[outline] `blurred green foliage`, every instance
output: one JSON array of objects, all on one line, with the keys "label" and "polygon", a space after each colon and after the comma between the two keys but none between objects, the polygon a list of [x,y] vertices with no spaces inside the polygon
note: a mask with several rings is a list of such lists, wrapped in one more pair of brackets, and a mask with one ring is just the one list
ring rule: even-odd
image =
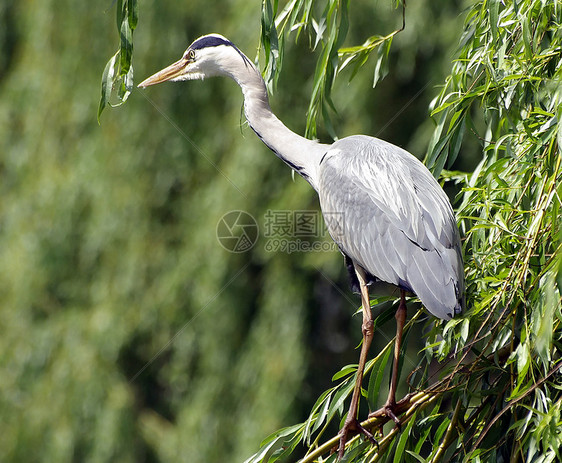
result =
[{"label": "blurred green foliage", "polygon": [[[311,408],[342,366],[356,361],[360,319],[351,317],[360,301],[349,293],[341,257],[337,252],[273,253],[265,250],[263,235],[251,252],[233,255],[220,246],[215,235],[216,224],[225,213],[239,209],[251,213],[262,227],[267,210],[319,210],[314,192],[299,177],[293,182],[287,167],[273,157],[241,120],[242,96],[234,83],[223,80],[163,85],[145,92],[133,91],[125,107],[105,112],[97,125],[100,75],[120,38],[115,31],[114,10],[126,2],[91,4],[65,0],[34,3],[7,0],[0,5],[0,295],[0,350],[0,461],[172,461],[205,462],[242,461],[257,450],[262,439],[276,429],[307,419]],[[435,127],[426,110],[450,71],[453,47],[462,32],[461,5],[450,1],[446,6],[425,0],[407,5],[405,30],[394,36],[388,57],[388,76],[372,89],[377,60],[366,60],[364,71],[345,67],[333,82],[330,98],[337,113],[330,113],[330,127],[318,123],[317,135],[324,140],[360,132],[379,136],[423,156]],[[144,78],[178,58],[194,37],[211,32],[224,33],[251,57],[260,43],[261,2],[164,2],[141,2],[135,34],[135,75]],[[283,41],[282,66],[271,101],[275,112],[294,130],[304,134],[321,44],[312,53],[309,33]],[[387,2],[351,1],[344,48],[355,47],[376,35],[385,37],[402,26],[401,11]],[[472,172],[481,157],[481,139],[463,139],[463,150],[452,168]],[[411,372],[418,360],[422,327],[411,324],[420,336],[412,336],[404,368]],[[390,322],[381,325],[372,353],[378,352],[389,342],[395,326]],[[316,19],[326,12],[324,4],[311,1]],[[372,360],[373,371],[381,371],[379,360]],[[540,428],[543,434],[550,432],[549,421]]]}]

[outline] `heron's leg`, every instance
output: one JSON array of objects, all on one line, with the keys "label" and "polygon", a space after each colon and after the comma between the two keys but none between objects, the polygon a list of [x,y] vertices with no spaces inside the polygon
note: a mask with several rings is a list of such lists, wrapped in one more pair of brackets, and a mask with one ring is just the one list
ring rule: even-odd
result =
[{"label": "heron's leg", "polygon": [[350,433],[360,432],[364,434],[370,439],[375,442],[373,435],[359,424],[357,417],[357,413],[360,396],[364,370],[367,358],[368,351],[373,338],[374,328],[372,317],[368,290],[365,273],[362,269],[355,267],[360,286],[362,305],[363,322],[362,327],[363,339],[356,379],[350,406],[346,419],[340,433],[340,439],[338,453],[338,458],[342,459],[347,439]]},{"label": "heron's leg", "polygon": [[394,411],[396,404],[395,394],[396,392],[398,376],[398,365],[402,341],[403,329],[407,315],[407,310],[405,298],[405,291],[401,289],[400,299],[400,303],[395,315],[396,321],[396,334],[394,351],[393,368],[390,387],[388,397],[386,403],[383,407],[388,418],[392,418],[395,423],[400,427],[400,421],[395,415]]}]

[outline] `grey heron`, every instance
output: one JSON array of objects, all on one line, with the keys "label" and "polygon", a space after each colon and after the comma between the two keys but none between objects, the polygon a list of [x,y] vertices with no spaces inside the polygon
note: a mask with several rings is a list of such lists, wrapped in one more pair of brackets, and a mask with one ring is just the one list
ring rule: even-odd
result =
[{"label": "grey heron", "polygon": [[193,80],[216,76],[228,76],[238,83],[243,93],[245,115],[250,126],[265,145],[302,177],[316,190],[329,233],[343,254],[354,286],[359,286],[362,304],[362,326],[363,338],[355,385],[348,414],[340,432],[339,457],[343,455],[348,436],[353,433],[362,432],[374,441],[373,436],[358,423],[357,414],[364,368],[374,332],[369,293],[369,286],[391,286],[400,294],[400,301],[396,314],[397,333],[395,340],[392,377],[388,397],[383,409],[386,416],[400,423],[394,412],[399,354],[406,315],[405,294],[414,293],[430,313],[441,319],[449,319],[461,312],[464,304],[464,274],[459,235],[453,210],[447,196],[427,168],[414,156],[401,148],[379,139],[362,135],[348,136],[328,145],[307,139],[291,131],[274,115],[270,107],[265,83],[256,66],[229,40],[217,33],[200,37],[190,45],[179,60],[143,81],[138,87],[145,87],[167,81]]}]

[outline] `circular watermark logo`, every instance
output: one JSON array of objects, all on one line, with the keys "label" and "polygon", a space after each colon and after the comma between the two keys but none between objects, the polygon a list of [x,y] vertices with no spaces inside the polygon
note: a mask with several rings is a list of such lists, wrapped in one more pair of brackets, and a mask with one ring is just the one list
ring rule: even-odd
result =
[{"label": "circular watermark logo", "polygon": [[217,225],[216,232],[217,238],[222,247],[228,251],[235,253],[242,253],[250,250],[257,242],[259,230],[257,222],[252,215],[244,211],[236,210],[238,211],[231,211],[222,216]]}]

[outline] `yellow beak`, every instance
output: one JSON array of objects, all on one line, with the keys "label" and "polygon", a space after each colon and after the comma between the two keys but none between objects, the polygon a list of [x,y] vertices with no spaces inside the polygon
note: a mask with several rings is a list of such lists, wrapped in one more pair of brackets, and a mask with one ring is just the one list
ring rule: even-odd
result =
[{"label": "yellow beak", "polygon": [[137,86],[143,88],[153,85],[161,83],[175,78],[181,75],[185,67],[189,62],[183,58],[158,72],[146,79]]}]

